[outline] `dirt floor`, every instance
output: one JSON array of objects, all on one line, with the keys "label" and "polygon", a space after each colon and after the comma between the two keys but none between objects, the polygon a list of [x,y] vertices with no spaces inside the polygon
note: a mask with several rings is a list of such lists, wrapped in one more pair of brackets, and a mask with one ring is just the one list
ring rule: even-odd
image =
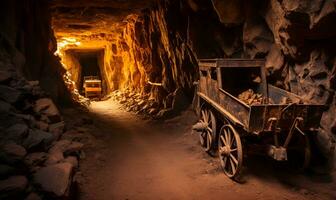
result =
[{"label": "dirt floor", "polygon": [[[202,151],[198,141],[198,135],[192,131],[191,127],[196,120],[194,113],[189,109],[176,118],[162,122],[145,119],[132,113],[124,111],[119,104],[112,100],[97,102],[93,102],[89,113],[82,112],[78,115],[79,110],[67,109],[63,111],[70,126],[74,126],[82,134],[81,139],[85,144],[85,155],[79,164],[81,173],[76,176],[79,183],[79,199],[88,200],[114,199],[121,200],[146,199],[224,199],[228,200],[237,199],[336,199],[335,183],[330,176],[316,176],[299,174],[283,169],[271,161],[265,158],[249,158],[244,169],[244,183],[233,182],[222,173],[217,158],[212,158]],[[79,125],[70,123],[83,117],[93,119],[93,123],[85,121]]]}]

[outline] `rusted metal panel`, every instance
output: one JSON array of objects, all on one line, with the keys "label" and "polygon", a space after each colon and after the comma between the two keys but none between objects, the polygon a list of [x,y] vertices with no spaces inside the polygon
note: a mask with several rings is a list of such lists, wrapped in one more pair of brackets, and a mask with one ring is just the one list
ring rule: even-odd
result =
[{"label": "rusted metal panel", "polygon": [[220,97],[219,103],[221,107],[222,107],[238,119],[244,126],[244,127],[248,127],[248,123],[249,121],[248,119],[250,110],[249,107],[238,99],[231,95],[225,91],[221,89],[220,88],[219,99]]},{"label": "rusted metal panel", "polygon": [[248,59],[200,59],[199,62],[199,66],[206,67],[263,67],[265,64],[265,60],[263,59],[252,59],[254,60]]},{"label": "rusted metal panel", "polygon": [[264,66],[265,62],[265,60],[263,59],[257,60],[239,59],[232,59],[230,60],[226,59],[222,59],[217,61],[217,66],[220,67],[260,67]]},{"label": "rusted metal panel", "polygon": [[206,101],[207,102],[212,106],[218,111],[222,114],[223,114],[225,118],[232,122],[233,124],[239,126],[244,127],[244,125],[233,115],[225,109],[223,109],[221,105],[220,105],[216,102],[211,99],[206,95],[200,92],[198,92],[199,97]]},{"label": "rusted metal panel", "polygon": [[279,88],[268,84],[269,96],[277,105],[281,100],[281,99],[285,97],[289,98],[292,102],[297,102],[304,101],[300,97],[294,94]]},{"label": "rusted metal panel", "polygon": [[269,119],[274,118],[277,120],[277,128],[280,128],[282,130],[289,130],[295,119],[299,117],[303,118],[302,130],[304,131],[312,129],[316,129],[319,127],[319,123],[321,119],[323,111],[323,106],[319,105],[292,104],[292,105],[285,104],[283,105],[259,105],[251,106],[250,121],[248,130],[251,132],[261,132],[267,130],[268,124]]}]

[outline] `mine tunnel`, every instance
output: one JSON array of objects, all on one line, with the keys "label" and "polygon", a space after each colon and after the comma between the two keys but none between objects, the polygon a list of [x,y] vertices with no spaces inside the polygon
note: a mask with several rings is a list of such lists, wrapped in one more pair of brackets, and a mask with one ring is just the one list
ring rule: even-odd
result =
[{"label": "mine tunnel", "polygon": [[20,200],[59,199],[302,199],[336,199],[335,188],[336,78],[336,3],[332,0],[249,0],[66,0],[3,0],[0,11],[0,199]]}]

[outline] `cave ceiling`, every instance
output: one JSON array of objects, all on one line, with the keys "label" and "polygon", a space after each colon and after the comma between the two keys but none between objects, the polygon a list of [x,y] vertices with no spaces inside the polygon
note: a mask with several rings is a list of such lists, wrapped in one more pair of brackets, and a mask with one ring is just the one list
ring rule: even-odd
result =
[{"label": "cave ceiling", "polygon": [[[57,40],[61,38],[75,38],[79,41],[83,42],[88,41],[92,42],[86,42],[88,47],[97,48],[94,46],[100,46],[107,40],[114,40],[120,34],[128,21],[135,17],[144,9],[148,8],[152,5],[154,0],[51,0],[50,5],[52,16],[52,24]],[[93,43],[92,41],[97,41]]]}]

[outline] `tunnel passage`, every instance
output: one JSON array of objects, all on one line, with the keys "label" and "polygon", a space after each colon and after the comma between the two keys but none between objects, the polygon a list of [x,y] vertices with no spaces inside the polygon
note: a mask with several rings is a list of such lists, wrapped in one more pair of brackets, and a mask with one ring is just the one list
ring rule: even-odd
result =
[{"label": "tunnel passage", "polygon": [[[100,66],[101,64],[101,62],[99,62],[99,54],[103,52],[97,51],[95,52],[78,52],[76,53],[81,67],[81,73],[80,71],[81,76],[79,82],[80,88],[80,92],[83,96],[84,92],[83,89],[84,79],[84,78],[90,76],[97,76],[99,80],[103,81],[102,82],[102,85],[104,85],[102,75],[101,71],[102,67]],[[103,90],[103,95],[106,94],[106,87],[102,86]]]},{"label": "tunnel passage", "polygon": [[85,77],[96,76],[101,82],[102,92],[102,96],[107,95],[107,89],[106,82],[103,70],[104,68],[104,49],[70,49],[65,52],[65,58],[66,65],[72,76],[72,78],[75,83],[77,89],[81,95],[84,95],[84,81]]}]

